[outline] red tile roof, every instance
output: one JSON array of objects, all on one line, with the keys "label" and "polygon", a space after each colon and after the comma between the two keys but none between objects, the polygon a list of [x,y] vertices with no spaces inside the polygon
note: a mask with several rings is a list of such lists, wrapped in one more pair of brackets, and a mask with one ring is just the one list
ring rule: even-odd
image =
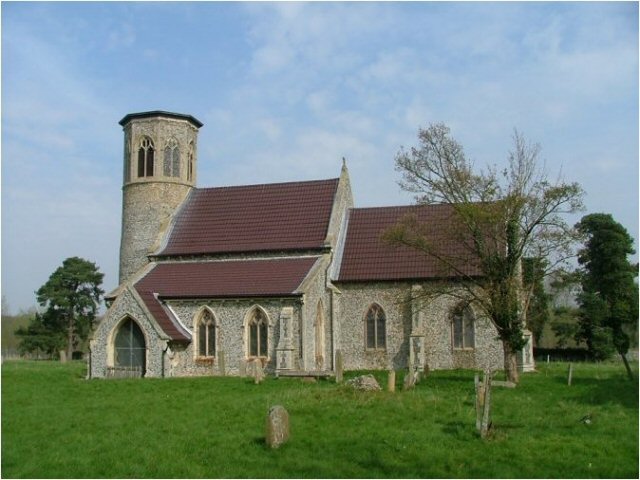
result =
[{"label": "red tile roof", "polygon": [[319,257],[310,257],[261,260],[224,261],[193,263],[170,263],[158,264],[136,284],[135,288],[161,327],[172,339],[180,341],[190,340],[172,318],[172,314],[163,305],[161,300],[171,298],[222,298],[288,296],[297,295],[296,291]]},{"label": "red tile roof", "polygon": [[339,179],[328,180],[200,189],[194,190],[177,217],[166,246],[159,255],[188,255],[268,251],[284,251],[322,248],[327,234],[335,195]]},{"label": "red tile roof", "polygon": [[[446,268],[437,260],[409,247],[388,245],[380,237],[386,229],[394,225],[407,214],[413,214],[421,224],[428,226],[428,239],[432,244],[441,246],[443,253],[453,257],[463,258],[468,255],[462,245],[451,235],[451,226],[454,219],[454,211],[451,205],[428,205],[424,206],[410,206],[352,209],[350,213],[338,281],[375,281],[447,278],[456,277],[455,272]],[[471,258],[458,264],[460,269],[467,275],[478,275],[479,271]]]}]

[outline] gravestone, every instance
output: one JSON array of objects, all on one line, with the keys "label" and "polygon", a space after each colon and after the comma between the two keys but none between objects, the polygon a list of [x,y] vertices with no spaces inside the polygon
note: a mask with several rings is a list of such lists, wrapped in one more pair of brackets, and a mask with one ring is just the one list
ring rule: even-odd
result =
[{"label": "gravestone", "polygon": [[389,370],[388,375],[388,383],[387,388],[389,392],[395,392],[395,385],[396,375],[394,370]]},{"label": "gravestone", "polygon": [[240,362],[239,369],[239,373],[240,377],[246,377],[247,375],[247,362],[243,359],[241,359]]},{"label": "gravestone", "polygon": [[264,371],[263,373],[262,363],[259,359],[255,359],[253,362],[253,370],[254,382],[255,384],[259,384],[263,381],[264,377]]},{"label": "gravestone", "polygon": [[413,368],[410,368],[407,374],[404,378],[403,386],[403,390],[410,390],[414,388],[416,383],[416,377]]},{"label": "gravestone", "polygon": [[277,405],[270,408],[266,420],[266,428],[265,441],[267,446],[271,448],[277,448],[288,441],[290,434],[290,428],[289,415],[286,409],[279,405]]}]

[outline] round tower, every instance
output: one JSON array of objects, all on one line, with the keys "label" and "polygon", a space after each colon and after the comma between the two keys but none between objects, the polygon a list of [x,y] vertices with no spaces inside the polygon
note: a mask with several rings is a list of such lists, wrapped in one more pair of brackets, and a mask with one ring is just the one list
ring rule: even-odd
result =
[{"label": "round tower", "polygon": [[193,116],[161,111],[127,114],[119,123],[124,129],[124,166],[122,228],[120,254],[119,283],[127,281],[135,272],[148,263],[148,256],[158,249],[172,217],[196,183],[197,138],[198,130],[203,124]]}]

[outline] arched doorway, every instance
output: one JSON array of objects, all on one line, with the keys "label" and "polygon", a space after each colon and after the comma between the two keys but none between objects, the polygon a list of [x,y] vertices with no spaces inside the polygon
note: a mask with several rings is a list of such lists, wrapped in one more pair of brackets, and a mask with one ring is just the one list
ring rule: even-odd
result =
[{"label": "arched doorway", "polygon": [[135,321],[130,318],[126,318],[122,323],[115,337],[115,366],[120,369],[129,370],[133,373],[140,372],[140,376],[145,375],[146,357],[146,348],[145,339],[142,331]]}]

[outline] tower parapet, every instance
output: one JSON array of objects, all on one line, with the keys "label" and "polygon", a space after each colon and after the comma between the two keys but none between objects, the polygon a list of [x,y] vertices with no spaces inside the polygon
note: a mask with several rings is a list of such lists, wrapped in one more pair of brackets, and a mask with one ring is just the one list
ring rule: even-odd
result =
[{"label": "tower parapet", "polygon": [[148,256],[157,249],[174,214],[196,184],[197,168],[197,135],[202,123],[193,116],[163,111],[152,111],[128,114],[119,122],[124,131],[124,166],[122,232],[121,238],[119,284],[123,283],[148,262]]}]

